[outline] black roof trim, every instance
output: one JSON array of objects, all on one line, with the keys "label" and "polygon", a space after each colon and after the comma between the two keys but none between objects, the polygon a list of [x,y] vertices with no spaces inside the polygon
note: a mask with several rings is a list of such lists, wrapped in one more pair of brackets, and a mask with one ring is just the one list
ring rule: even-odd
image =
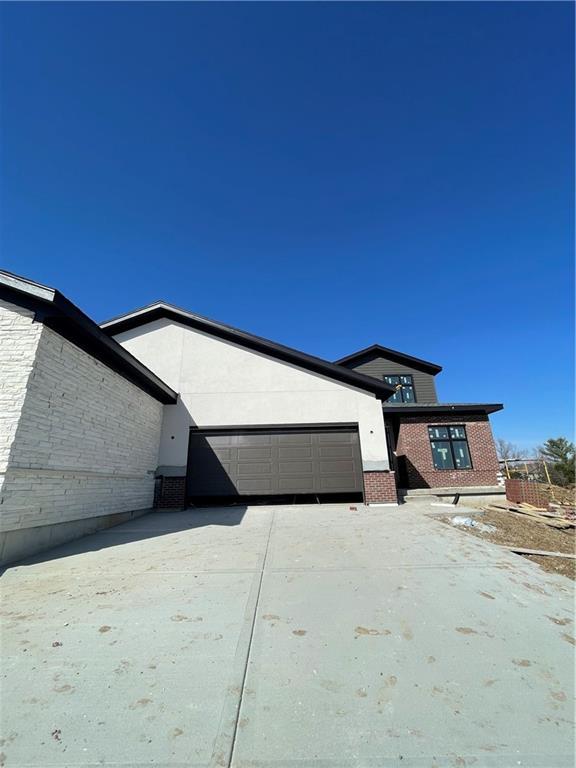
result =
[{"label": "black roof trim", "polygon": [[372,393],[385,401],[394,392],[394,388],[377,379],[361,374],[338,365],[233,327],[187,311],[165,302],[158,302],[101,324],[103,331],[113,336],[160,319],[168,319],[258,352],[338,381]]},{"label": "black roof trim", "polygon": [[383,404],[383,413],[390,414],[394,413],[402,415],[410,414],[463,413],[478,414],[476,413],[490,414],[499,411],[503,409],[503,404],[461,404],[439,403],[401,404],[393,405],[395,404]]},{"label": "black roof trim", "polygon": [[350,363],[357,362],[364,357],[368,357],[380,355],[393,360],[413,367],[424,372],[434,375],[442,371],[442,367],[438,365],[377,344],[373,345],[335,361],[336,364],[346,366]]},{"label": "black roof trim", "polygon": [[57,290],[39,284],[14,274],[0,270],[0,298],[8,302],[33,311],[36,319],[91,355],[162,403],[173,404],[177,402],[177,394],[157,376],[107,334],[93,321]]}]

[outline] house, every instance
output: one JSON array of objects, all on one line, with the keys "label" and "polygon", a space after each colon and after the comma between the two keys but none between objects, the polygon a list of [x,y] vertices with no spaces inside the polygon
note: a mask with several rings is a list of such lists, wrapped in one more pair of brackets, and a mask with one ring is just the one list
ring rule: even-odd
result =
[{"label": "house", "polygon": [[362,500],[371,505],[397,505],[400,491],[426,489],[488,494],[496,491],[498,465],[488,415],[502,408],[499,404],[438,404],[435,383],[440,366],[376,345],[332,363],[161,302],[156,303],[97,325],[58,291],[6,272],[0,272],[0,369],[2,395],[0,461],[0,558],[5,562],[144,513],[154,503],[163,508],[236,500]]}]

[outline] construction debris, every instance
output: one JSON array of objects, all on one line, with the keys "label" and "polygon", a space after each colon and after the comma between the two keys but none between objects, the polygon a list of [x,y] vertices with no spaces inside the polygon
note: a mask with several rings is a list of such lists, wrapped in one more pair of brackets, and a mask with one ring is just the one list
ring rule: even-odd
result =
[{"label": "construction debris", "polygon": [[566,516],[562,512],[557,510],[549,511],[543,508],[538,508],[526,503],[516,504],[506,501],[507,502],[493,503],[487,507],[487,509],[500,512],[505,511],[515,515],[524,515],[529,517],[536,522],[543,523],[555,528],[576,528],[576,520]]},{"label": "construction debris", "polygon": [[451,518],[451,523],[456,526],[474,528],[483,533],[492,533],[497,530],[495,526],[484,524],[470,517],[456,516]]},{"label": "construction debris", "polygon": [[571,559],[576,559],[576,555],[574,554],[532,549],[509,546],[505,548],[514,553],[525,555],[529,555],[548,556]]},{"label": "construction debris", "polygon": [[[562,575],[572,579],[576,578],[576,559],[572,557],[564,557],[535,554],[528,554],[529,550],[574,555],[575,551],[576,530],[572,521],[557,517],[535,517],[524,510],[520,512],[509,510],[507,504],[502,504],[503,508],[496,506],[486,508],[481,512],[466,510],[466,514],[461,517],[468,517],[485,525],[489,524],[496,529],[492,532],[482,532],[477,525],[462,525],[451,529],[500,545],[504,548],[525,549],[527,552],[518,552],[518,558],[525,558],[537,564],[546,571]],[[436,520],[452,527],[454,514],[441,517],[437,515]],[[570,528],[557,527],[569,522]],[[538,514],[538,511],[527,509]]]}]

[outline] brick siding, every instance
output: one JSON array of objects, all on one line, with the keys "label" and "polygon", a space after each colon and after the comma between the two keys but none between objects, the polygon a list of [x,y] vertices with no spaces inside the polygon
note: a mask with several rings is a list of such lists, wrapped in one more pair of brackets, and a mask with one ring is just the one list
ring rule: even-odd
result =
[{"label": "brick siding", "polygon": [[186,478],[183,476],[166,476],[161,478],[160,486],[155,505],[159,508],[184,509],[186,505]]},{"label": "brick siding", "polygon": [[[404,461],[409,489],[443,487],[451,487],[492,486],[497,485],[499,466],[492,433],[488,417],[483,415],[471,415],[454,413],[422,416],[401,416],[396,450],[396,454],[400,461]],[[428,431],[428,425],[444,425],[442,424],[465,425],[473,470],[435,470]]]},{"label": "brick siding", "polygon": [[538,507],[547,508],[550,500],[549,493],[538,483],[520,479],[505,479],[506,498],[513,503],[520,503],[524,502]]},{"label": "brick siding", "polygon": [[[28,333],[39,335],[32,365],[25,354],[19,376],[25,388],[25,397],[20,406],[17,427],[13,430],[0,501],[0,529],[7,531],[121,513],[152,506],[162,418],[162,404],[67,340],[40,323],[32,325],[28,319]],[[31,343],[26,333],[21,339],[17,333],[16,347],[26,348]],[[12,389],[15,398],[21,398],[21,386]],[[16,309],[14,323],[21,323],[21,313]]]},{"label": "brick siding", "polygon": [[398,500],[395,477],[394,471],[369,471],[363,473],[364,481],[364,500],[366,504],[374,504],[378,503],[397,504]]}]

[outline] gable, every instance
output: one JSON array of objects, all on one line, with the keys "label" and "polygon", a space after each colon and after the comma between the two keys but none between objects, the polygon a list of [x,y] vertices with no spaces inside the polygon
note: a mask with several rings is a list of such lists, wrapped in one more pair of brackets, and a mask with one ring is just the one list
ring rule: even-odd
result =
[{"label": "gable", "polygon": [[393,356],[373,349],[347,362],[346,366],[364,375],[373,377],[382,382],[384,376],[405,375],[411,375],[417,403],[436,403],[438,399],[436,389],[434,375],[423,370],[422,366],[408,363],[409,357]]},{"label": "gable", "polygon": [[336,364],[232,327],[186,311],[163,302],[159,302],[101,324],[102,331],[119,340],[126,332],[139,330],[159,320],[166,320],[221,340],[226,341],[254,352],[317,374],[324,377],[371,393],[384,400],[393,393],[393,389],[382,381]]},{"label": "gable", "polygon": [[[277,392],[343,391],[352,389],[359,390],[362,394],[374,397],[374,393],[366,393],[366,386],[358,387],[255,350],[166,318],[160,318],[144,325],[117,334],[114,339],[163,380],[181,394],[230,393],[267,394]],[[364,386],[365,377],[359,376]]]},{"label": "gable", "polygon": [[362,365],[376,359],[383,359],[395,363],[409,367],[411,369],[434,375],[442,371],[442,367],[436,364],[377,344],[375,344],[335,361],[338,364],[352,369],[356,369]]}]

